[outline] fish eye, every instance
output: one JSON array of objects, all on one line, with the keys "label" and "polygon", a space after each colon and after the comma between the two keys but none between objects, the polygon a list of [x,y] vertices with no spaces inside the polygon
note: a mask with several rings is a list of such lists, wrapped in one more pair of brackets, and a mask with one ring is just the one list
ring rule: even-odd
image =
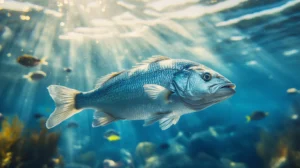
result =
[{"label": "fish eye", "polygon": [[205,81],[210,81],[212,79],[212,75],[210,73],[206,72],[202,75],[202,79]]}]

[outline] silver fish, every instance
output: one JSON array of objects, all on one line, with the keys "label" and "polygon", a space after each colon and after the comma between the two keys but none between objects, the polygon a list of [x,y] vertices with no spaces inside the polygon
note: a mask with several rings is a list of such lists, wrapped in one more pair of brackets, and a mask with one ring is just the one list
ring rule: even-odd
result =
[{"label": "silver fish", "polygon": [[46,123],[46,128],[51,128],[59,124],[70,117],[84,109],[89,108],[95,109],[94,118],[92,125],[93,127],[104,126],[112,122],[120,120],[145,120],[145,127],[159,120],[160,128],[164,130],[177,123],[181,115],[201,110],[226,99],[232,96],[235,92],[235,85],[223,76],[201,64],[192,61],[181,59],[173,59],[163,56],[154,56],[129,70],[118,72],[114,72],[105,76],[98,81],[95,89],[88,92],[82,92],[62,86],[52,85],[48,87],[49,92],[56,104],[56,109],[50,116]]}]

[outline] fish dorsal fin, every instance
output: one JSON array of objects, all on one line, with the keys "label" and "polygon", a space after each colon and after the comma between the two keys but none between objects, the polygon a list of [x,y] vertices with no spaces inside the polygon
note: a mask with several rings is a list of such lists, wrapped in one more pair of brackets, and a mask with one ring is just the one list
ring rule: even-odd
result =
[{"label": "fish dorsal fin", "polygon": [[159,55],[155,55],[145,60],[138,64],[138,65],[142,65],[149,64],[165,60],[170,60],[171,58],[164,56]]},{"label": "fish dorsal fin", "polygon": [[96,88],[98,88],[104,85],[104,83],[105,83],[111,79],[119,75],[125,71],[121,71],[119,72],[113,72],[100,78],[96,83],[95,89]]},{"label": "fish dorsal fin", "polygon": [[153,63],[154,63],[166,60],[170,60],[171,58],[164,56],[158,55],[156,55],[151,57],[146,60],[142,61],[141,63],[137,63],[137,65],[133,66],[131,70],[129,72],[129,76],[130,76],[137,72],[141,72],[145,71],[144,72],[148,70],[150,64]]}]

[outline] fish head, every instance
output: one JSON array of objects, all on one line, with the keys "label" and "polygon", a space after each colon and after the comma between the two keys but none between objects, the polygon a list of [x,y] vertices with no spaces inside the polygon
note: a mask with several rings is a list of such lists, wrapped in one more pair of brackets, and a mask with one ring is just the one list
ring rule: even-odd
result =
[{"label": "fish head", "polygon": [[202,65],[194,66],[185,69],[180,71],[175,74],[172,83],[172,87],[175,91],[181,98],[193,101],[211,102],[212,104],[221,101],[230,97],[235,93],[235,84],[234,84],[226,78],[217,72],[213,70]]}]

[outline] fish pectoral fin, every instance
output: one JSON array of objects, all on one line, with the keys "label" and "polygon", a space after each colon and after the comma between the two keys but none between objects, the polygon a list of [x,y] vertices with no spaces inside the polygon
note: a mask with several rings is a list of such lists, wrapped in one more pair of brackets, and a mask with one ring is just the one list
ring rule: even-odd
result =
[{"label": "fish pectoral fin", "polygon": [[160,127],[162,130],[166,130],[167,129],[173,125],[175,125],[178,121],[180,117],[179,115],[175,115],[165,118],[163,118],[159,121]]},{"label": "fish pectoral fin", "polygon": [[159,120],[164,118],[168,116],[171,112],[167,111],[169,112],[159,112],[155,113],[149,117],[149,118],[145,120],[145,122],[143,126],[148,126],[152,124],[157,121],[159,121]]},{"label": "fish pectoral fin", "polygon": [[168,103],[169,103],[169,98],[172,93],[171,91],[162,86],[154,84],[146,84],[143,86],[145,91],[150,98],[155,100],[156,99],[162,100],[163,102]]},{"label": "fish pectoral fin", "polygon": [[106,113],[98,111],[97,110],[94,114],[93,118],[94,118],[92,123],[92,127],[96,127],[103,126],[110,124],[110,123],[115,121],[118,120],[120,120]]}]

